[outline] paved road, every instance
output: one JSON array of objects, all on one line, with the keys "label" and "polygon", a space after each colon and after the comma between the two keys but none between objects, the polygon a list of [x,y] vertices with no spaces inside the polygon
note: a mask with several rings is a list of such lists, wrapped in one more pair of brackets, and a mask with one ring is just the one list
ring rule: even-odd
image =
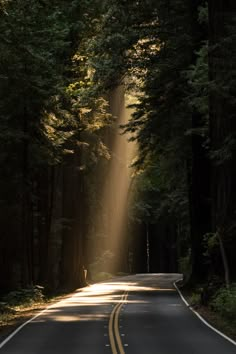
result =
[{"label": "paved road", "polygon": [[143,275],[138,275],[119,278],[109,282],[96,284],[75,293],[72,297],[54,305],[24,327],[5,344],[0,349],[0,354],[112,354],[222,354],[236,354],[236,347],[204,325],[185,305],[173,287],[173,282],[179,278],[178,274],[158,274]]}]

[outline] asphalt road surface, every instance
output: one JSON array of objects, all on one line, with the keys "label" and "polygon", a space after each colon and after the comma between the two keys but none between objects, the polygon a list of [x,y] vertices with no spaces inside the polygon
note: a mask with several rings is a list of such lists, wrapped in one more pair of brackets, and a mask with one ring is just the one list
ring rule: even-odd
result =
[{"label": "asphalt road surface", "polygon": [[140,274],[138,275],[117,278],[112,281],[96,284],[78,291],[73,296],[53,305],[10,337],[0,344],[0,354],[125,354],[236,354],[236,346],[220,336],[209,328],[192,313],[183,302],[173,286],[173,282],[180,278],[180,274]]}]

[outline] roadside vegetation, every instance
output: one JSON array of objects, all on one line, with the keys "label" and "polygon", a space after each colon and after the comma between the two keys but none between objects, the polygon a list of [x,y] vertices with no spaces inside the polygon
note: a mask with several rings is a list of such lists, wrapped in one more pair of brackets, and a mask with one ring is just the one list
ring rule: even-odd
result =
[{"label": "roadside vegetation", "polygon": [[15,326],[26,320],[30,317],[34,315],[35,311],[38,311],[46,306],[53,299],[46,298],[43,292],[43,288],[40,286],[35,286],[25,289],[21,289],[13,291],[4,296],[0,298],[0,336],[6,334],[7,334],[8,330],[12,330]]},{"label": "roadside vegetation", "polygon": [[191,307],[195,310],[212,325],[219,330],[233,339],[236,340],[236,284],[234,283],[228,288],[225,287],[225,285],[213,284],[213,283],[207,286],[208,292],[207,296],[203,289],[205,288],[200,287],[193,289],[189,289],[186,287],[182,289],[184,295],[187,299]]},{"label": "roadside vegetation", "polygon": [[[236,267],[236,102],[236,1],[210,0],[73,0],[69,2],[65,0],[0,0],[0,226],[0,290],[2,319],[24,308],[47,302],[39,285],[47,292],[70,291],[86,285],[85,272],[94,281],[106,279],[119,272],[183,272],[194,306],[204,306],[234,327]],[[128,168],[128,152],[115,150],[115,136],[124,137],[136,145],[135,154]],[[121,115],[129,109],[130,115],[126,122],[121,121]],[[128,175],[128,170],[132,171],[129,186],[122,178]],[[115,215],[121,225],[114,224]]]},{"label": "roadside vegetation", "polygon": [[31,287],[25,288],[21,288],[17,290],[10,292],[4,296],[0,297],[0,339],[4,338],[22,323],[28,320],[44,309],[48,306],[63,299],[70,294],[65,292],[51,294],[47,294],[42,286],[35,285]]}]

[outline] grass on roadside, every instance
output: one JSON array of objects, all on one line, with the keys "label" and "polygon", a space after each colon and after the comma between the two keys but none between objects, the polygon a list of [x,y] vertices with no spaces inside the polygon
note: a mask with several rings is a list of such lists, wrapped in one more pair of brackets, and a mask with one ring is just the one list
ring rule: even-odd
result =
[{"label": "grass on roadside", "polygon": [[63,298],[68,294],[65,293],[48,296],[45,296],[43,292],[43,287],[37,285],[26,289],[19,289],[11,292],[3,297],[0,298],[0,340],[2,339],[15,329],[14,328],[18,326],[32,317],[40,311],[54,302],[60,301]]}]

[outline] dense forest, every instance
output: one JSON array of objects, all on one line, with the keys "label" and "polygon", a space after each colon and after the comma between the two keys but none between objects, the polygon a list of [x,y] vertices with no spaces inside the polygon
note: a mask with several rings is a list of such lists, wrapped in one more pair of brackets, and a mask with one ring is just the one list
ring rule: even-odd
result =
[{"label": "dense forest", "polygon": [[236,126],[235,120],[236,56],[236,2],[232,0],[169,0],[73,0],[68,3],[64,0],[0,0],[0,161],[1,165],[0,186],[0,293],[39,284],[51,291],[59,289],[70,290],[85,286],[86,278],[93,278],[99,271],[114,274],[136,272],[182,272],[188,284],[203,284],[207,290],[211,284],[230,286],[236,279],[235,253],[236,249]]}]

